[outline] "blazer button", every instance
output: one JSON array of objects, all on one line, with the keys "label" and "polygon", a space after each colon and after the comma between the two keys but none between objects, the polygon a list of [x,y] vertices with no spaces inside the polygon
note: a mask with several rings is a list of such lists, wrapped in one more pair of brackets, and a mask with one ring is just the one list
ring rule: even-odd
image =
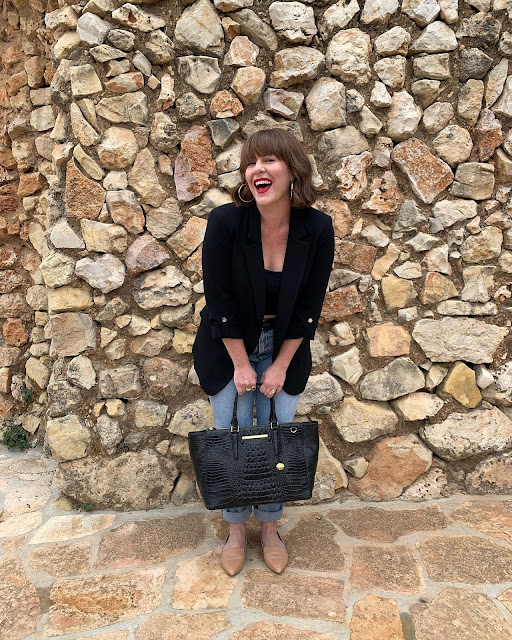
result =
[{"label": "blazer button", "polygon": [[313,319],[312,318],[308,318],[308,323],[313,323]]},{"label": "blazer button", "polygon": [[227,319],[226,317],[222,317],[221,321],[225,323],[226,321],[227,323]]}]

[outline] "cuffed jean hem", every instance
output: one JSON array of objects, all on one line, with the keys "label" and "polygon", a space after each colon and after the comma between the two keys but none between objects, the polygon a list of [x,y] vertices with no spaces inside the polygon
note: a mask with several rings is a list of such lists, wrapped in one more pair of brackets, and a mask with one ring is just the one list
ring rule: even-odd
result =
[{"label": "cuffed jean hem", "polygon": [[[281,519],[284,509],[284,504],[280,503],[273,503],[266,505],[257,505],[254,507],[254,514],[256,519],[262,522],[276,522]],[[251,506],[247,506],[221,510],[223,519],[229,523],[242,523],[249,519],[253,509]],[[271,508],[265,511],[265,507]]]},{"label": "cuffed jean hem", "polygon": [[[284,503],[274,503],[271,505],[263,505],[254,507],[254,514],[256,519],[263,522],[275,522],[282,518],[284,507]],[[278,506],[280,507],[278,510],[266,511],[261,508],[265,506],[271,506],[274,508]]]}]

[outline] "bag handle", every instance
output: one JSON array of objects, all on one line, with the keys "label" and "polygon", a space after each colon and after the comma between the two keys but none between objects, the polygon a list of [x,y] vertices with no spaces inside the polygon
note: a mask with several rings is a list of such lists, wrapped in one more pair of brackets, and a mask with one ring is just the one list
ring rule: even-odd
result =
[{"label": "bag handle", "polygon": [[[278,425],[276,414],[275,403],[274,395],[270,400],[270,414],[269,423],[271,429],[277,429]],[[237,392],[235,395],[231,425],[231,431],[239,431],[238,419],[237,416],[238,394]],[[261,386],[261,382],[257,382],[257,386]]]}]

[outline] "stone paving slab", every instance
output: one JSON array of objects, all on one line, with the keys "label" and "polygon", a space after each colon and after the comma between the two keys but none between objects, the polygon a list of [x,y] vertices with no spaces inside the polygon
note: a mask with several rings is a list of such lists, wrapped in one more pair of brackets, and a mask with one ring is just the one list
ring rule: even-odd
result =
[{"label": "stone paving slab", "polygon": [[512,498],[460,495],[419,504],[406,501],[363,502],[353,499],[312,506],[287,507],[280,530],[289,548],[290,565],[282,575],[273,574],[264,566],[256,521],[249,520],[247,563],[239,576],[228,577],[220,567],[219,552],[228,528],[217,512],[208,512],[199,504],[130,512],[96,511],[90,513],[74,511],[52,480],[56,464],[37,450],[15,454],[0,446],[0,640],[339,640],[512,640]]}]

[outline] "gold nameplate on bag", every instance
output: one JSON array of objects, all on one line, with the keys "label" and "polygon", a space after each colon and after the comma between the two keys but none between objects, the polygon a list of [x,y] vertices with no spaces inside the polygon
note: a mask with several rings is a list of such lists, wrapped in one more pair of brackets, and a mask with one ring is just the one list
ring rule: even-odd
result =
[{"label": "gold nameplate on bag", "polygon": [[281,462],[276,464],[276,468],[279,470],[284,470],[285,466],[283,462],[282,464]]},{"label": "gold nameplate on bag", "polygon": [[260,435],[242,436],[242,440],[252,439],[263,438],[268,438],[268,434],[260,434]]}]

